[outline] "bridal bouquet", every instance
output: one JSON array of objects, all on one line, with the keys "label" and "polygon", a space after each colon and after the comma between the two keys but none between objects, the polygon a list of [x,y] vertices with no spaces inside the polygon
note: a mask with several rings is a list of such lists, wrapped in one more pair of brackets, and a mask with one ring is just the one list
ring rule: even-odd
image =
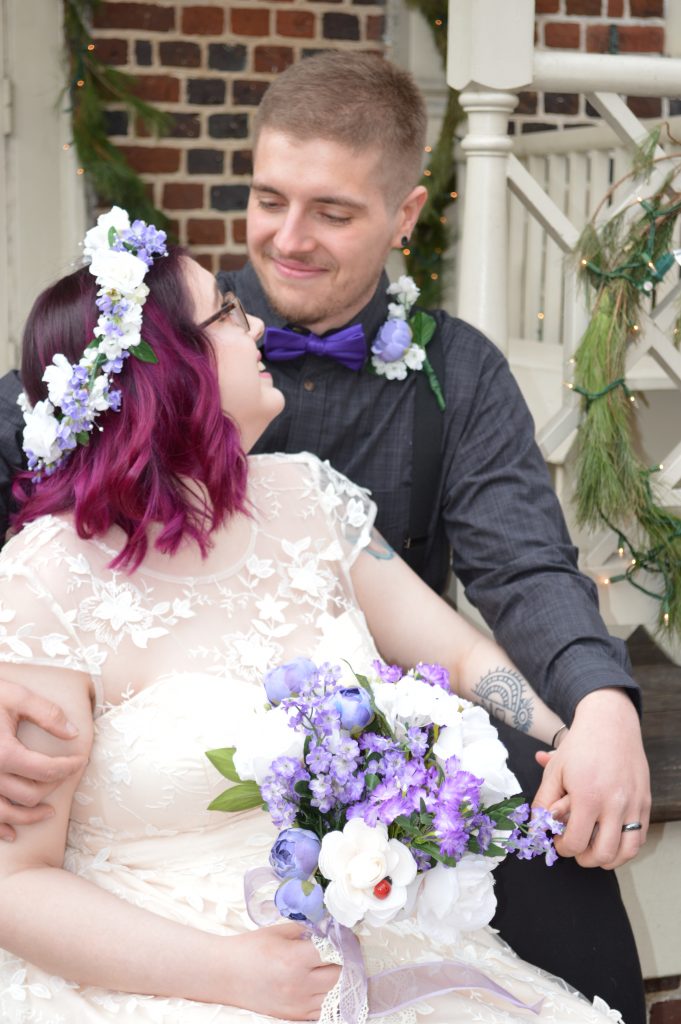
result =
[{"label": "bridal bouquet", "polygon": [[557,857],[551,838],[564,828],[544,811],[532,811],[517,794],[519,784],[506,765],[506,752],[484,710],[452,693],[446,671],[441,666],[422,664],[407,672],[375,661],[369,677],[340,666],[320,665],[299,657],[268,672],[263,682],[268,703],[241,723],[237,746],[206,752],[213,765],[234,784],[212,802],[209,808],[235,812],[263,804],[280,832],[269,854],[271,869],[279,884],[273,902],[284,917],[317,923],[327,915],[349,929],[362,922],[376,927],[397,917],[412,917],[432,937],[453,940],[462,932],[483,927],[495,913],[492,871],[508,852],[527,859],[542,854],[550,865]]}]

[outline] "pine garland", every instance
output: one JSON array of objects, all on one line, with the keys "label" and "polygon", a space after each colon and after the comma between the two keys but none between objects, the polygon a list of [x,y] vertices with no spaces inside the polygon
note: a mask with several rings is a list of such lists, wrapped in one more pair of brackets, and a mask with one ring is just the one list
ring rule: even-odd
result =
[{"label": "pine garland", "polygon": [[[593,299],[591,320],[575,355],[575,380],[571,387],[583,397],[583,416],[578,435],[576,504],[578,523],[591,527],[606,525],[617,534],[619,554],[627,559],[627,569],[609,579],[610,584],[624,580],[660,602],[658,624],[681,636],[681,518],[661,505],[654,488],[654,475],[661,467],[647,467],[636,452],[634,441],[633,395],[626,384],[625,363],[628,347],[637,340],[643,306],[655,296],[655,287],[678,262],[670,248],[673,231],[681,212],[681,196],[671,186],[681,167],[675,166],[661,188],[653,195],[637,201],[641,214],[631,217],[631,207],[620,212],[597,230],[592,220],[582,234],[577,249],[580,275]],[[652,169],[654,150],[658,140],[656,134],[638,154],[630,178]],[[655,580],[652,590],[648,578]]]},{"label": "pine garland", "polygon": [[157,136],[169,131],[170,117],[139,98],[134,93],[135,79],[102,63],[98,58],[89,27],[93,13],[102,0],[64,0],[64,26],[68,79],[63,94],[69,96],[73,138],[80,166],[100,204],[117,204],[128,211],[132,219],[140,218],[159,227],[168,228],[168,219],[149,199],[147,185],[131,167],[121,151],[109,141],[106,126],[107,103],[120,102],[151,131]]},{"label": "pine garland", "polygon": [[[456,197],[456,173],[453,157],[455,131],[464,116],[458,101],[458,92],[449,89],[447,104],[438,140],[432,149],[431,156],[421,182],[428,190],[428,197],[412,235],[409,251],[405,250],[405,260],[407,271],[421,289],[420,302],[424,307],[436,307],[441,303],[444,263],[452,233],[445,213]],[[429,23],[436,46],[444,63],[446,65],[448,0],[406,0],[409,6],[419,10]]]}]

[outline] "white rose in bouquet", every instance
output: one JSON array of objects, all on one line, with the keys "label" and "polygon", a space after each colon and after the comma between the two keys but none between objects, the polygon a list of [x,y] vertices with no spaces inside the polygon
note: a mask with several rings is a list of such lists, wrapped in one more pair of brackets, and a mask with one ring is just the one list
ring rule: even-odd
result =
[{"label": "white rose in bouquet", "polygon": [[389,839],[386,827],[381,824],[371,827],[359,818],[352,818],[341,831],[329,832],[323,836],[319,860],[319,872],[330,881],[325,893],[324,901],[331,915],[341,924],[351,928],[361,920],[375,927],[385,924],[397,915],[406,903],[409,885],[416,877],[417,865],[409,849],[397,839]]},{"label": "white rose in bouquet", "polygon": [[411,887],[415,892],[410,893],[410,898],[418,924],[425,933],[436,940],[453,944],[458,942],[462,933],[475,930],[489,923],[496,909],[496,899],[494,892],[493,870],[497,861],[467,852],[454,868],[438,863],[430,870],[418,876]]},{"label": "white rose in bouquet", "polygon": [[242,781],[254,780],[258,785],[262,784],[269,771],[271,763],[279,757],[288,756],[302,760],[305,737],[305,732],[295,730],[290,727],[287,712],[282,708],[276,707],[269,710],[244,716],[239,732],[233,761],[235,769]]}]

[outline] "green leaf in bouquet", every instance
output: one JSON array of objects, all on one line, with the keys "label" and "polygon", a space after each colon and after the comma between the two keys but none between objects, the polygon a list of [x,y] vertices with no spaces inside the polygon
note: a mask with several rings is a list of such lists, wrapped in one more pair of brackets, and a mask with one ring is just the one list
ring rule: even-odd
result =
[{"label": "green leaf in bouquet", "polygon": [[377,774],[369,773],[365,775],[365,785],[368,792],[373,791],[380,782],[380,778]]},{"label": "green leaf in bouquet", "polygon": [[310,799],[312,795],[309,785],[305,780],[298,780],[294,786],[294,790],[301,798],[306,799]]},{"label": "green leaf in bouquet", "polygon": [[233,746],[228,748],[222,748],[206,751],[206,756],[217,770],[225,777],[231,781],[238,783],[242,781],[235,769],[233,761],[236,748]]},{"label": "green leaf in bouquet", "polygon": [[224,791],[209,804],[208,809],[230,812],[238,812],[262,806],[263,802],[258,785],[252,781],[247,781],[234,786]]},{"label": "green leaf in bouquet", "polygon": [[505,857],[508,851],[504,848],[494,843],[490,843],[486,850],[484,851],[484,855],[494,857]]}]

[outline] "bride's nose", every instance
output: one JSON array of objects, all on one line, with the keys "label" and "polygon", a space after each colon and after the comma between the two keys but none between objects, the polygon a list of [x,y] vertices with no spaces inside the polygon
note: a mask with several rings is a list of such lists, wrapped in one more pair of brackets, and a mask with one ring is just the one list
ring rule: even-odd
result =
[{"label": "bride's nose", "polygon": [[255,343],[258,347],[261,347],[265,328],[264,321],[258,317],[248,314],[247,315],[249,326],[249,334],[253,339]]}]

